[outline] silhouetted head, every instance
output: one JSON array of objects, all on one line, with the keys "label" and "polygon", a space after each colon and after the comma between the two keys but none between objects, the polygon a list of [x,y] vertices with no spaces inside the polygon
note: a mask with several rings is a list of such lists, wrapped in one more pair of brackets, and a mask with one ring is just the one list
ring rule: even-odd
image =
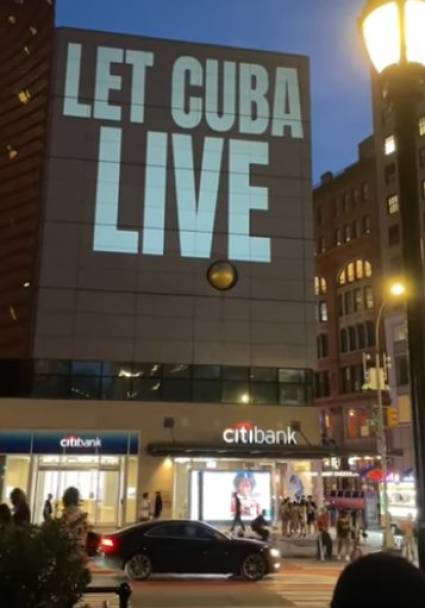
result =
[{"label": "silhouetted head", "polygon": [[49,502],[50,501],[53,499],[53,495],[50,493],[49,493],[47,499],[48,497]]},{"label": "silhouetted head", "polygon": [[423,608],[425,595],[425,574],[405,559],[390,553],[375,553],[359,559],[348,566],[341,574],[335,589],[332,601],[331,608],[390,608]]},{"label": "silhouetted head", "polygon": [[80,495],[78,489],[74,487],[68,487],[65,491],[63,497],[63,503],[65,507],[74,506],[78,506],[80,502]]},{"label": "silhouetted head", "polygon": [[147,499],[149,495],[148,492],[144,492],[142,496],[142,498],[146,499],[146,497]]},{"label": "silhouetted head", "polygon": [[19,488],[14,488],[10,494],[10,500],[13,506],[16,507],[27,502],[27,499],[25,493]]}]

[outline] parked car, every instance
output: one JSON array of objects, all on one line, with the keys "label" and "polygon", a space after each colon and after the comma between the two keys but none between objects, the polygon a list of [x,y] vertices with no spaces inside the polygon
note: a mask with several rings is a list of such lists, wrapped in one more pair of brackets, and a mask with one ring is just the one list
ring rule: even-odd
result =
[{"label": "parked car", "polygon": [[170,520],[140,523],[101,538],[100,548],[104,562],[107,567],[123,569],[131,580],[145,580],[153,573],[215,573],[240,575],[245,579],[251,581],[259,580],[267,574],[275,572],[280,568],[280,552],[263,542],[250,539],[229,537],[214,527],[202,522]]}]

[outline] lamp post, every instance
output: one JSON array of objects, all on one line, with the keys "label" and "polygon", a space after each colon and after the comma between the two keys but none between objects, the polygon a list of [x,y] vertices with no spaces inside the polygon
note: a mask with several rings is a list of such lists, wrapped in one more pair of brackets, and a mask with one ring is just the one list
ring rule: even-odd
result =
[{"label": "lamp post", "polygon": [[394,132],[397,150],[404,272],[409,284],[409,297],[406,303],[408,335],[412,415],[415,449],[418,520],[418,552],[420,566],[425,570],[425,316],[424,264],[422,246],[421,222],[418,199],[418,178],[416,162],[416,139],[418,126],[417,103],[421,91],[425,90],[424,80],[425,72],[425,0],[369,0],[360,18],[360,24],[367,50],[382,86],[392,104],[394,116]]},{"label": "lamp post", "polygon": [[389,549],[393,547],[393,540],[390,525],[390,517],[388,507],[389,503],[388,496],[388,450],[387,439],[385,429],[385,413],[383,405],[383,391],[384,387],[382,383],[381,364],[380,329],[384,311],[390,301],[389,298],[397,299],[405,295],[406,289],[404,284],[400,282],[394,282],[389,289],[389,294],[385,295],[378,312],[375,328],[375,344],[376,352],[375,356],[376,384],[378,418],[378,430],[379,450],[381,458],[382,480],[382,510],[384,517],[383,549]]}]

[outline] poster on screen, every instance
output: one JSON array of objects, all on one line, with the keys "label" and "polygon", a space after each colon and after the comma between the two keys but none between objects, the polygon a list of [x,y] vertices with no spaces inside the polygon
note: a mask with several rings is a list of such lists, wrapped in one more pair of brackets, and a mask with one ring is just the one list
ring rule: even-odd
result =
[{"label": "poster on screen", "polygon": [[267,518],[271,517],[271,477],[269,472],[259,471],[235,471],[225,471],[203,472],[202,479],[202,512],[204,520],[217,522],[233,520],[235,508],[233,494],[237,490],[241,501],[242,513],[242,520],[251,521],[265,509]]}]

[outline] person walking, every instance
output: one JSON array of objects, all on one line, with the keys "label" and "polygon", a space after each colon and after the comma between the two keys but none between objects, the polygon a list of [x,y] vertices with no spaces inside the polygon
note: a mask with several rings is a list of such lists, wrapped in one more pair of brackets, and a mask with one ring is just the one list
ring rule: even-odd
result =
[{"label": "person walking", "polygon": [[160,491],[156,491],[155,495],[154,510],[154,519],[159,519],[161,516],[163,508],[163,502],[162,498],[161,493]]},{"label": "person walking", "polygon": [[303,496],[299,504],[299,510],[300,534],[304,539],[307,535],[307,503],[304,496]]},{"label": "person walking", "polygon": [[416,553],[415,528],[414,522],[412,514],[409,513],[407,519],[404,523],[403,528],[403,538],[401,550],[402,550],[402,555],[408,560],[413,562],[416,558]]},{"label": "person walking", "polygon": [[6,529],[11,525],[12,521],[12,513],[9,507],[6,503],[2,503],[1,505],[0,503],[0,532],[1,532]]},{"label": "person walking", "polygon": [[300,531],[300,508],[298,503],[294,501],[291,506],[290,517],[290,536],[298,536]]},{"label": "person walking", "polygon": [[349,515],[346,510],[342,510],[339,515],[336,526],[337,530],[337,559],[344,559],[349,562],[350,556],[350,538],[351,524]]},{"label": "person walking", "polygon": [[254,532],[260,536],[263,541],[267,542],[270,536],[270,531],[268,528],[268,523],[265,518],[266,511],[262,510],[261,514],[254,519],[251,524],[251,528]]},{"label": "person walking", "polygon": [[73,487],[68,487],[65,491],[62,500],[64,508],[60,520],[67,531],[70,537],[75,543],[77,551],[86,556],[87,552],[88,514],[82,511],[80,507],[80,494],[77,488]]},{"label": "person walking", "polygon": [[25,493],[19,488],[14,488],[10,494],[10,500],[13,506],[13,513],[12,517],[14,525],[21,526],[30,524],[31,518],[31,514],[27,499]]},{"label": "person walking", "polygon": [[52,504],[53,494],[49,493],[46,500],[45,500],[43,508],[43,518],[44,522],[48,522],[52,520],[53,508]]},{"label": "person walking", "polygon": [[142,496],[142,497],[139,514],[139,521],[143,522],[148,521],[150,520],[152,511],[151,508],[151,502],[149,498],[149,494],[148,492],[144,492]]},{"label": "person walking", "polygon": [[234,492],[233,495],[232,508],[233,506],[234,517],[231,528],[232,533],[237,525],[241,527],[243,534],[245,531],[245,526],[243,522],[241,517],[242,511],[241,501],[239,497],[237,492]]},{"label": "person walking", "polygon": [[307,498],[306,508],[307,512],[307,526],[308,534],[313,535],[317,532],[317,505],[310,494]]},{"label": "person walking", "polygon": [[286,498],[281,502],[280,513],[282,529],[282,536],[284,537],[288,536],[289,532],[290,514],[290,505],[289,498]]},{"label": "person walking", "polygon": [[327,509],[323,508],[320,512],[317,520],[318,536],[318,559],[322,560],[327,559],[332,559],[332,550],[333,546],[332,539],[329,533],[330,522],[330,518]]}]

